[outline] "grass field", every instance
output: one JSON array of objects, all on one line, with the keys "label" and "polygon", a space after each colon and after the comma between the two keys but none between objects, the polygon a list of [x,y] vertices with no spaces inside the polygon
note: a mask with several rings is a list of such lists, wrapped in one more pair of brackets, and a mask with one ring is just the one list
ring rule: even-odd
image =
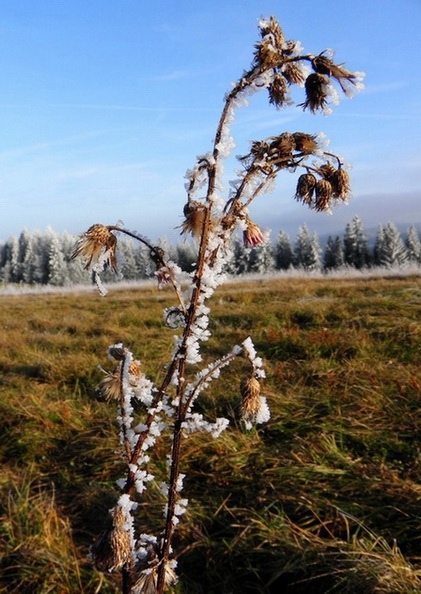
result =
[{"label": "grass field", "polygon": [[[175,592],[194,594],[269,592],[306,593],[409,593],[421,591],[421,367],[421,277],[352,279],[279,279],[230,284],[219,290],[212,301],[212,339],[203,346],[205,362],[220,357],[251,334],[268,374],[264,387],[273,415],[267,426],[247,432],[236,422],[242,362],[235,362],[200,400],[199,407],[210,418],[223,415],[231,419],[230,428],[217,441],[198,433],[185,441],[182,465],[189,508],[180,525],[175,542],[180,578]],[[171,294],[151,288],[113,291],[104,299],[93,293],[0,296],[0,451],[2,466],[0,481],[0,593],[118,593],[119,576],[103,575],[91,568],[87,553],[117,495],[115,480],[121,477],[114,405],[103,401],[94,389],[103,376],[96,365],[110,366],[106,354],[108,345],[122,340],[142,362],[147,376],[157,379],[172,350],[174,331],[163,326],[162,307],[172,304]],[[142,532],[157,533],[163,525],[162,510],[157,488],[150,487],[138,517]],[[158,473],[165,460],[156,460],[150,470]]]}]

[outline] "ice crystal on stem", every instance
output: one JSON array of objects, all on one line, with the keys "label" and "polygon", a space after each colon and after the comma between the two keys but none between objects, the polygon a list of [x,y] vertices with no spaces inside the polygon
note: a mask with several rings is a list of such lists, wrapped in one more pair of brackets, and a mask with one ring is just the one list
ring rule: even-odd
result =
[{"label": "ice crystal on stem", "polygon": [[[126,476],[118,481],[122,493],[110,514],[104,531],[93,548],[92,557],[97,566],[105,571],[122,570],[122,589],[124,594],[161,594],[176,581],[172,542],[175,528],[186,511],[189,500],[181,495],[183,480],[182,442],[194,433],[204,432],[216,439],[229,427],[229,420],[224,418],[208,419],[195,409],[198,398],[236,357],[241,358],[247,369],[240,383],[241,418],[246,430],[269,421],[270,413],[266,397],[262,395],[263,363],[249,337],[222,357],[198,370],[197,366],[202,360],[202,344],[211,338],[207,301],[226,278],[225,267],[232,254],[231,241],[233,234],[239,230],[247,247],[256,248],[266,241],[266,235],[250,216],[250,208],[255,200],[273,189],[278,174],[284,171],[299,172],[295,198],[313,210],[329,212],[334,203],[348,201],[350,194],[350,180],[342,159],[328,151],[321,135],[274,130],[274,136],[254,140],[239,159],[241,167],[227,194],[224,188],[224,162],[236,144],[229,128],[238,108],[247,105],[252,95],[263,90],[269,94],[269,103],[281,110],[292,102],[291,86],[304,87],[305,99],[299,106],[313,113],[328,113],[338,101],[340,92],[347,96],[362,88],[363,73],[350,71],[333,60],[333,54],[326,50],[316,55],[304,53],[300,42],[286,39],[278,21],[272,16],[259,21],[260,38],[255,46],[252,63],[226,95],[211,151],[197,157],[195,165],[187,171],[185,185],[187,197],[183,210],[182,235],[192,235],[197,246],[197,263],[192,273],[185,274],[175,262],[170,261],[161,247],[155,246],[142,236],[119,225],[92,225],[79,239],[72,257],[82,257],[86,269],[92,270],[99,288],[105,293],[100,280],[101,273],[105,268],[118,269],[118,235],[123,234],[141,243],[148,252],[159,287],[173,289],[176,303],[163,311],[163,325],[174,332],[172,355],[154,383],[143,374],[141,365],[129,349],[119,343],[110,347],[109,353],[114,361],[114,369],[107,371],[99,387],[107,401],[117,402],[122,456],[126,463]],[[165,519],[158,536],[139,534],[134,520],[136,505],[151,482],[161,485],[156,491],[164,501]],[[171,447],[168,456],[168,474],[154,478],[147,468],[156,451],[154,447],[164,433],[171,435]]]}]

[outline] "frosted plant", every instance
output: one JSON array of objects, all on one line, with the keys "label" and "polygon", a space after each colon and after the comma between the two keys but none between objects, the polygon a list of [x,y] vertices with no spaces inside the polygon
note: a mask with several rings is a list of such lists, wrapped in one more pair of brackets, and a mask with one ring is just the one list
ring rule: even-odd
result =
[{"label": "frosted plant", "polygon": [[[194,236],[197,242],[197,263],[193,271],[187,274],[168,258],[163,247],[153,245],[142,236],[119,225],[94,224],[79,239],[73,255],[83,257],[86,269],[91,269],[102,293],[101,273],[105,268],[118,269],[118,235],[125,235],[139,241],[148,251],[158,284],[172,287],[177,303],[163,312],[164,324],[176,331],[171,357],[158,382],[153,383],[143,374],[141,365],[123,344],[112,345],[108,353],[115,362],[115,369],[104,377],[101,387],[107,399],[117,401],[121,448],[127,464],[127,474],[117,482],[123,493],[110,513],[105,530],[92,550],[93,561],[101,570],[122,572],[122,591],[127,594],[161,593],[174,584],[176,577],[172,546],[173,533],[187,508],[188,500],[184,497],[181,452],[184,437],[195,432],[205,432],[216,439],[227,429],[228,420],[224,418],[208,420],[194,410],[197,399],[235,358],[242,357],[247,369],[239,387],[239,408],[245,430],[270,419],[269,407],[260,385],[265,376],[261,359],[257,354],[250,337],[232,348],[226,355],[194,372],[191,366],[202,362],[201,344],[210,338],[208,300],[225,279],[232,252],[232,236],[238,230],[242,233],[245,247],[254,248],[266,241],[266,235],[251,217],[249,208],[257,198],[273,189],[274,180],[281,171],[303,171],[298,180],[295,198],[316,211],[328,211],[335,202],[347,200],[350,192],[349,177],[340,158],[326,151],[323,137],[300,132],[285,132],[252,142],[247,153],[238,158],[242,168],[226,192],[223,182],[223,164],[235,145],[229,130],[236,110],[247,103],[250,95],[267,89],[270,103],[279,109],[291,104],[290,88],[295,85],[304,86],[305,100],[300,106],[313,112],[327,112],[338,99],[335,84],[347,95],[361,87],[362,74],[350,72],[341,65],[335,64],[326,50],[318,55],[304,54],[300,42],[286,40],[276,18],[259,20],[260,39],[255,46],[253,62],[226,96],[211,151],[197,158],[195,165],[186,174],[186,200],[181,233]],[[165,499],[163,527],[157,535],[139,534],[135,522],[137,504],[150,483],[159,480],[148,472],[148,463],[154,447],[163,432],[171,432],[172,444],[168,457],[168,476],[161,483],[160,492]],[[135,420],[133,401],[143,404],[144,418]]]}]

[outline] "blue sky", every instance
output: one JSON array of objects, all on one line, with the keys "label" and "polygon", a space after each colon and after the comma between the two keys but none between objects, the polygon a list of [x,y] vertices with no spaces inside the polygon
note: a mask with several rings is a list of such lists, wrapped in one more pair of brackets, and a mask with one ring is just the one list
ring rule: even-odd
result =
[{"label": "blue sky", "polygon": [[331,116],[314,116],[294,107],[279,112],[267,104],[266,93],[252,98],[249,107],[240,109],[232,130],[238,144],[233,154],[245,154],[249,141],[288,131],[325,132],[331,141],[330,148],[352,164],[353,201],[347,206],[338,208],[330,215],[312,213],[292,199],[296,177],[286,172],[278,179],[275,191],[257,202],[251,214],[256,222],[277,232],[281,228],[293,234],[303,222],[322,234],[340,231],[355,214],[359,214],[367,228],[390,221],[408,224],[421,221],[421,100],[419,27],[421,22],[421,0],[386,2],[379,0],[292,2],[261,0],[215,0],[211,2],[157,0],[153,3],[140,0],[3,0],[0,23],[0,62],[1,84],[0,107],[0,240],[25,229],[34,230],[51,226],[58,231],[81,232],[94,223],[114,224],[119,221],[151,238],[175,237],[185,199],[184,173],[194,165],[196,155],[209,151],[225,93],[251,62],[253,45],[258,38],[257,18],[274,14],[279,20],[287,38],[300,40],[306,52],[317,53],[328,47],[336,50],[335,59],[352,70],[366,71],[366,90],[349,100],[344,97]]}]

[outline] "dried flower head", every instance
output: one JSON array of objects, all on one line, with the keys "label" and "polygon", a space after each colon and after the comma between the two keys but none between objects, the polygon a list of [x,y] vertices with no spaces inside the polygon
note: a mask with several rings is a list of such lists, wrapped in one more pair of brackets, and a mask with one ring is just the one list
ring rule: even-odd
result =
[{"label": "dried flower head", "polygon": [[254,247],[261,244],[265,242],[266,240],[265,236],[259,226],[254,223],[249,219],[247,219],[247,228],[243,232],[243,242],[245,247]]},{"label": "dried flower head", "polygon": [[200,236],[202,231],[205,218],[206,214],[206,207],[201,203],[195,200],[191,200],[185,204],[183,211],[185,219],[181,226],[182,228],[181,234],[187,233],[191,232],[193,236]]},{"label": "dried flower head", "polygon": [[255,65],[260,67],[263,70],[278,67],[282,59],[282,49],[284,42],[284,36],[279,24],[275,18],[272,16],[268,19],[262,19],[259,24],[262,39],[255,47]]},{"label": "dried flower head", "polygon": [[120,398],[121,388],[121,378],[120,369],[117,369],[115,372],[106,373],[105,377],[101,381],[97,388],[103,396],[107,401],[118,399]]},{"label": "dried flower head", "polygon": [[282,48],[284,41],[284,35],[279,23],[275,17],[272,16],[268,19],[260,19],[259,26],[262,38],[269,36],[272,38],[274,45],[279,48]]},{"label": "dried flower head", "polygon": [[131,537],[125,526],[126,522],[126,518],[123,509],[118,505],[110,512],[105,529],[91,548],[91,556],[95,566],[101,571],[105,571],[112,572],[122,568],[125,565],[130,565],[132,553],[131,546]]},{"label": "dried flower head", "polygon": [[295,84],[299,85],[303,85],[305,81],[305,77],[302,70],[299,65],[295,62],[287,62],[282,68],[282,72],[289,85]]},{"label": "dried flower head", "polygon": [[283,107],[288,101],[288,85],[286,79],[282,74],[276,73],[271,84],[270,84],[268,88],[269,98],[269,102],[277,108]]},{"label": "dried flower head", "polygon": [[[158,571],[159,567],[157,563],[155,566],[144,569],[139,572],[136,578],[136,580],[131,590],[131,594],[156,594],[157,590],[158,576]],[[165,589],[175,585],[177,581],[177,577],[175,571],[167,564],[165,568],[165,575],[164,579]]]},{"label": "dried flower head", "polygon": [[295,146],[296,150],[307,155],[309,154],[313,154],[319,149],[318,144],[316,141],[316,135],[313,135],[301,132],[293,133],[293,137],[295,142]]},{"label": "dried flower head", "polygon": [[317,73],[311,73],[306,79],[305,83],[306,101],[300,105],[304,109],[309,108],[313,113],[320,109],[322,110],[326,107],[327,103],[329,79],[328,76]]},{"label": "dried flower head", "polygon": [[117,269],[116,252],[117,240],[116,236],[106,226],[99,224],[94,224],[85,233],[80,236],[75,249],[72,255],[72,259],[81,256],[85,261],[85,270],[93,267],[100,262],[104,268],[111,266],[115,272]]},{"label": "dried flower head", "polygon": [[269,147],[269,155],[271,159],[281,158],[290,158],[295,148],[295,142],[293,134],[286,132],[274,138]]},{"label": "dried flower head", "polygon": [[329,181],[330,183],[337,171],[337,169],[330,163],[325,163],[318,168],[317,171],[324,179]]},{"label": "dried flower head", "polygon": [[348,172],[341,167],[339,167],[332,176],[330,180],[333,186],[333,193],[335,198],[339,198],[343,200],[347,200],[350,194],[350,180]]},{"label": "dried flower head", "polygon": [[[99,384],[97,388],[107,401],[119,399],[121,395],[121,362],[113,372],[108,372]],[[132,361],[128,371],[128,379],[131,386],[136,387],[141,379],[144,377],[140,369],[140,363],[137,361]]]},{"label": "dried flower head", "polygon": [[316,186],[317,180],[315,176],[311,173],[307,173],[301,175],[298,180],[296,190],[295,198],[299,201],[301,201],[311,207],[314,191]]},{"label": "dried flower head", "polygon": [[242,378],[240,386],[240,390],[242,398],[241,408],[242,416],[247,417],[254,416],[259,409],[260,405],[260,383],[255,377],[251,376],[252,377]]},{"label": "dried flower head", "polygon": [[347,89],[346,82],[350,83],[354,85],[358,82],[359,78],[358,74],[352,73],[341,65],[337,65],[329,58],[322,53],[312,59],[312,66],[315,72],[320,74],[327,75],[336,79],[345,93],[347,93]]},{"label": "dried flower head", "polygon": [[247,429],[251,428],[253,423],[263,423],[269,420],[270,416],[270,412],[265,397],[261,396],[260,391],[260,385],[258,380],[253,376],[242,379],[240,386],[240,390],[242,399],[241,406],[241,412],[242,418],[245,423]]},{"label": "dried flower head", "polygon": [[329,210],[331,201],[333,194],[333,188],[331,183],[326,179],[322,179],[317,182],[315,189],[315,206],[314,206],[317,211],[324,211]]}]

